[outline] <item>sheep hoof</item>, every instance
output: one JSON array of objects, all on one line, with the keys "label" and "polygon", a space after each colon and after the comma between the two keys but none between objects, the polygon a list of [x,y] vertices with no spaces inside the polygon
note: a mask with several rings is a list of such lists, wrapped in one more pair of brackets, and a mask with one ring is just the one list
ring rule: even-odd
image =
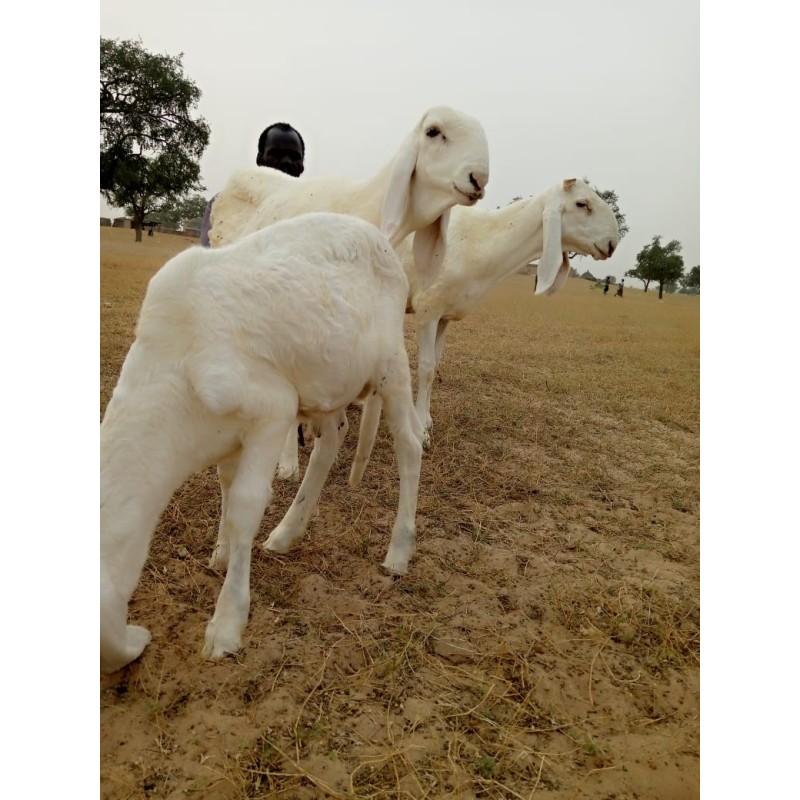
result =
[{"label": "sheep hoof", "polygon": [[399,577],[403,576],[407,573],[409,558],[403,558],[395,554],[389,553],[381,566],[388,574],[394,577]]},{"label": "sheep hoof", "polygon": [[124,646],[110,654],[106,652],[104,658],[101,652],[101,672],[108,674],[118,671],[139,658],[151,640],[151,633],[143,627],[132,625],[126,625]]},{"label": "sheep hoof", "polygon": [[205,642],[202,652],[203,657],[215,660],[219,660],[229,655],[234,655],[242,649],[241,638],[240,634],[232,634],[228,631],[221,630],[221,626],[217,625],[212,621],[208,626],[206,631]]},{"label": "sheep hoof", "polygon": [[422,446],[424,451],[429,451],[431,447],[431,438],[430,431],[426,429],[423,434],[422,441]]},{"label": "sheep hoof", "polygon": [[144,627],[133,625],[128,625],[126,629],[126,636],[128,645],[131,651],[136,651],[135,659],[142,653],[144,649],[151,641],[151,633]]},{"label": "sheep hoof", "polygon": [[280,554],[285,554],[291,549],[292,541],[287,535],[276,528],[271,533],[262,546],[265,551]]},{"label": "sheep hoof", "polygon": [[217,545],[214,550],[209,560],[208,565],[211,569],[222,571],[226,570],[228,565],[229,555],[226,548],[224,549]]},{"label": "sheep hoof", "polygon": [[295,464],[296,465],[279,465],[277,472],[278,477],[283,480],[290,480],[297,481],[299,478],[299,465]]}]

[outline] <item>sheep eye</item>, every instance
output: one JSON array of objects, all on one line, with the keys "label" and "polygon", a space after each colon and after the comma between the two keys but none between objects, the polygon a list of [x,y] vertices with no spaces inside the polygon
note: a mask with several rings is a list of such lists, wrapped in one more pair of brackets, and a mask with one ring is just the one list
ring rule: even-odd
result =
[{"label": "sheep eye", "polygon": [[426,134],[429,138],[434,138],[440,135],[441,131],[438,127],[433,126],[427,129]]},{"label": "sheep eye", "polygon": [[587,203],[583,201],[577,201],[576,203],[577,207],[584,208],[588,207],[587,206]]}]

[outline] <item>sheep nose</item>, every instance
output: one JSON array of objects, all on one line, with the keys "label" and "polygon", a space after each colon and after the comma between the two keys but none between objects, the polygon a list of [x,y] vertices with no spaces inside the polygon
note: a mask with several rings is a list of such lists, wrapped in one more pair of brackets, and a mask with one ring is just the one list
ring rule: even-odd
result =
[{"label": "sheep nose", "polygon": [[615,249],[616,249],[616,245],[614,241],[609,241],[608,252],[608,256],[610,257],[612,256]]},{"label": "sheep nose", "polygon": [[488,180],[488,175],[481,172],[470,172],[469,179],[472,186],[477,190],[482,192]]}]

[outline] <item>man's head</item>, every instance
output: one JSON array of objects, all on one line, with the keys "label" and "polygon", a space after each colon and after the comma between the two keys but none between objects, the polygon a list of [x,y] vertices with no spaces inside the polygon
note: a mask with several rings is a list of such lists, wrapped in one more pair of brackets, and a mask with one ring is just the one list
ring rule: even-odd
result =
[{"label": "man's head", "polygon": [[301,135],[290,124],[279,122],[267,127],[262,133],[258,142],[257,165],[276,169],[295,177],[300,176],[304,170],[304,158],[305,146]]}]

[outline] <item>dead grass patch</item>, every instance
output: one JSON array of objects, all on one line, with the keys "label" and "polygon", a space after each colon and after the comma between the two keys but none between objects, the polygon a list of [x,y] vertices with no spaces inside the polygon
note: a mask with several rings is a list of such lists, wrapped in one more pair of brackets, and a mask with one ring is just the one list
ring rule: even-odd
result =
[{"label": "dead grass patch", "polygon": [[[398,497],[391,442],[382,427],[363,485],[353,492],[346,485],[356,437],[352,431],[332,472],[306,539],[285,557],[254,550],[251,616],[240,656],[220,663],[203,661],[198,651],[223,578],[206,566],[217,532],[219,492],[213,467],[193,477],[176,493],[158,528],[130,614],[153,631],[153,641],[137,664],[101,680],[101,795],[105,798],[524,798],[699,797],[699,299],[628,292],[623,300],[604,296],[576,279],[550,300],[534,299],[531,279],[518,276],[499,288],[472,316],[453,326],[433,396],[434,444],[424,459],[418,514],[418,551],[407,578],[392,581],[379,571]],[[101,230],[101,414],[119,375],[148,278],[186,239],[159,234],[135,245],[131,231]],[[297,484],[277,483],[257,541],[262,543],[290,503]]]}]

